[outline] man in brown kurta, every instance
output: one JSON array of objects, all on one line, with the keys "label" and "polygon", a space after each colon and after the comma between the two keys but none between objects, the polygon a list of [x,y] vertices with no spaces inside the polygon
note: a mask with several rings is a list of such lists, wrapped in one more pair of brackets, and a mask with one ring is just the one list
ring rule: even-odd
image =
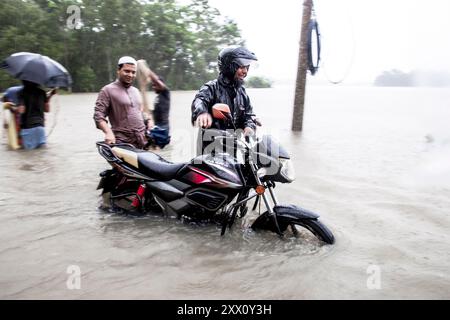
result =
[{"label": "man in brown kurta", "polygon": [[[122,57],[118,63],[117,80],[109,84],[102,88],[98,95],[95,106],[94,118],[97,128],[101,130],[105,133],[105,142],[110,143],[129,143],[138,148],[144,148],[147,142],[145,134],[146,129],[142,112],[143,110],[142,99],[139,90],[131,85],[136,75],[136,60],[130,57]],[[107,124],[109,119],[111,127]]]}]

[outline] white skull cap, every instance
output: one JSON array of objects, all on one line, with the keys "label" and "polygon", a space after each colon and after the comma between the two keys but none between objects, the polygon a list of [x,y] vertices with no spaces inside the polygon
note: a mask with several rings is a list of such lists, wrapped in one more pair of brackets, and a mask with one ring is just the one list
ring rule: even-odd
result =
[{"label": "white skull cap", "polygon": [[130,64],[137,65],[137,61],[133,58],[129,56],[124,56],[120,58],[118,62],[118,65],[126,64]]}]

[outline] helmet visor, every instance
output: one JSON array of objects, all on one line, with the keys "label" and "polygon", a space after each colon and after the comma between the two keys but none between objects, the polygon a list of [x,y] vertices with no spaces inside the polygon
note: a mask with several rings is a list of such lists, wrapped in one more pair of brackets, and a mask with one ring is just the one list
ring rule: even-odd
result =
[{"label": "helmet visor", "polygon": [[234,60],[240,67],[245,66],[254,66],[256,64],[256,60],[252,59],[242,58],[237,58]]}]

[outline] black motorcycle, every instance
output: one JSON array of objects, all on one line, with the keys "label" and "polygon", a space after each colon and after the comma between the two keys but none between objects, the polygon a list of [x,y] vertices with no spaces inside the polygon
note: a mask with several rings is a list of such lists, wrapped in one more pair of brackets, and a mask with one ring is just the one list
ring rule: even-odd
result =
[{"label": "black motorcycle", "polygon": [[[232,226],[236,218],[242,218],[247,214],[249,201],[255,198],[254,211],[260,202],[264,203],[266,210],[250,225],[254,229],[271,230],[282,237],[289,227],[294,235],[298,235],[297,225],[306,228],[318,238],[328,244],[334,244],[334,237],[330,230],[318,220],[319,215],[294,205],[280,205],[273,191],[277,183],[290,183],[295,180],[293,167],[288,153],[269,136],[256,139],[246,137],[245,141],[237,131],[207,130],[210,142],[208,151],[186,163],[171,163],[153,152],[137,149],[128,144],[116,144],[110,145],[103,142],[97,142],[98,151],[114,169],[102,171],[98,189],[103,189],[102,193],[112,209],[141,214],[154,213],[162,213],[168,216],[175,216],[187,222],[211,222],[221,226],[221,235]],[[214,119],[232,120],[228,106],[213,107]]]}]

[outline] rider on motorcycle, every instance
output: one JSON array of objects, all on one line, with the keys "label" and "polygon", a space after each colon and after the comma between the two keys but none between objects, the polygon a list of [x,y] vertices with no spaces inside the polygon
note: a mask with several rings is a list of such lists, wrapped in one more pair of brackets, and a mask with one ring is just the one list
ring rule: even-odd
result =
[{"label": "rider on motorcycle", "polygon": [[243,85],[244,80],[248,73],[251,62],[258,60],[254,54],[244,47],[236,46],[229,46],[219,52],[218,59],[218,65],[220,73],[217,79],[208,82],[202,86],[192,102],[192,125],[196,123],[201,128],[214,128],[223,130],[228,129],[234,129],[230,123],[212,118],[212,106],[218,103],[227,104],[230,108],[234,124],[237,129],[242,129],[246,135],[250,135],[254,133],[256,126],[253,116],[253,110],[248,96]]}]

